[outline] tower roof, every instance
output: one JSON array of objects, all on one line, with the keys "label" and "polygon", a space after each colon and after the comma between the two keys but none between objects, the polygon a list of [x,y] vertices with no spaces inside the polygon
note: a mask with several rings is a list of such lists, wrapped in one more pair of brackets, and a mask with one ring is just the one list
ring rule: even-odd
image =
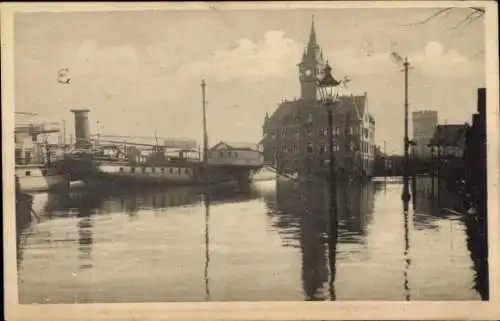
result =
[{"label": "tower roof", "polygon": [[307,59],[323,60],[322,59],[322,55],[320,47],[317,42],[316,32],[315,31],[315,27],[314,16],[312,16],[311,28],[310,31],[308,43],[306,48],[305,49],[303,57],[303,61]]},{"label": "tower roof", "polygon": [[310,48],[314,48],[318,45],[317,44],[315,29],[314,20],[314,16],[313,14],[312,19],[311,28],[309,38],[308,47]]}]

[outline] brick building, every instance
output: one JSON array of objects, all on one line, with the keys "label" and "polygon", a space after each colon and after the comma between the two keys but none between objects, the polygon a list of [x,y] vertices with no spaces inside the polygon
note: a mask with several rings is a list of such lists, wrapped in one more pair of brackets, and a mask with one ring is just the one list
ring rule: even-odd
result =
[{"label": "brick building", "polygon": [[[317,79],[326,63],[322,51],[316,40],[316,35],[313,21],[310,32],[309,41],[298,67],[301,94],[299,99],[282,102],[272,115],[266,114],[263,126],[263,138],[262,143],[265,163],[272,164],[281,172],[299,172],[303,170],[307,172],[321,172],[326,170],[326,162],[329,158],[328,153],[328,123],[326,110],[318,96]],[[340,96],[333,109],[333,128],[334,150],[338,170],[354,176],[372,176],[373,171],[375,148],[374,142],[375,126],[374,118],[368,111],[367,94],[358,96],[348,95]]]}]

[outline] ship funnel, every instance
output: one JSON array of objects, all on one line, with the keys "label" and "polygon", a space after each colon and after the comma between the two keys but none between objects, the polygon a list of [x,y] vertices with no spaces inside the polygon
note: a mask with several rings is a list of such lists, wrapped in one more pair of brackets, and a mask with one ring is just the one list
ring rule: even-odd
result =
[{"label": "ship funnel", "polygon": [[75,148],[81,149],[89,148],[91,145],[90,131],[88,118],[88,114],[89,110],[87,109],[73,109],[70,111],[74,113],[75,131]]}]

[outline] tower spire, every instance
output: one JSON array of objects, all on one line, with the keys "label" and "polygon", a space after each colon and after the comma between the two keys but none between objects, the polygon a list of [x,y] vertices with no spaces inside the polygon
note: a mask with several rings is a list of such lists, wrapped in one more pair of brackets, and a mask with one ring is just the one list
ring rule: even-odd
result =
[{"label": "tower spire", "polygon": [[314,14],[311,19],[311,31],[309,34],[309,42],[307,45],[307,51],[310,53],[315,53],[317,48],[318,48],[318,44],[316,40],[316,31],[314,25]]},{"label": "tower spire", "polygon": [[311,49],[316,47],[317,45],[315,29],[314,19],[314,15],[312,15],[312,20],[310,33],[308,47]]}]

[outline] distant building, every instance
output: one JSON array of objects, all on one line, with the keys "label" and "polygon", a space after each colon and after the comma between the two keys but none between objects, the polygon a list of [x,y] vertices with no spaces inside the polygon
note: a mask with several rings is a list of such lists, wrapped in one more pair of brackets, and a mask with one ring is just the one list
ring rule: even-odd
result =
[{"label": "distant building", "polygon": [[[326,111],[322,103],[318,98],[317,82],[318,76],[325,64],[323,53],[316,41],[316,35],[313,21],[310,33],[309,41],[298,66],[301,96],[298,100],[282,102],[271,116],[266,113],[263,126],[263,144],[264,161],[269,164],[273,164],[280,172],[321,171],[326,169],[326,165],[329,158],[327,133],[328,127]],[[375,147],[374,143],[375,129],[375,120],[368,111],[367,94],[359,96],[341,96],[340,100],[333,110],[333,139],[335,156],[338,164],[336,168],[342,169],[353,175],[372,176],[373,171]]]},{"label": "distant building", "polygon": [[412,147],[412,151],[417,158],[431,158],[431,151],[429,145],[430,141],[434,134],[436,127],[438,123],[438,112],[431,110],[426,110],[424,111],[416,111],[412,113],[413,125],[413,139],[416,145]]}]

